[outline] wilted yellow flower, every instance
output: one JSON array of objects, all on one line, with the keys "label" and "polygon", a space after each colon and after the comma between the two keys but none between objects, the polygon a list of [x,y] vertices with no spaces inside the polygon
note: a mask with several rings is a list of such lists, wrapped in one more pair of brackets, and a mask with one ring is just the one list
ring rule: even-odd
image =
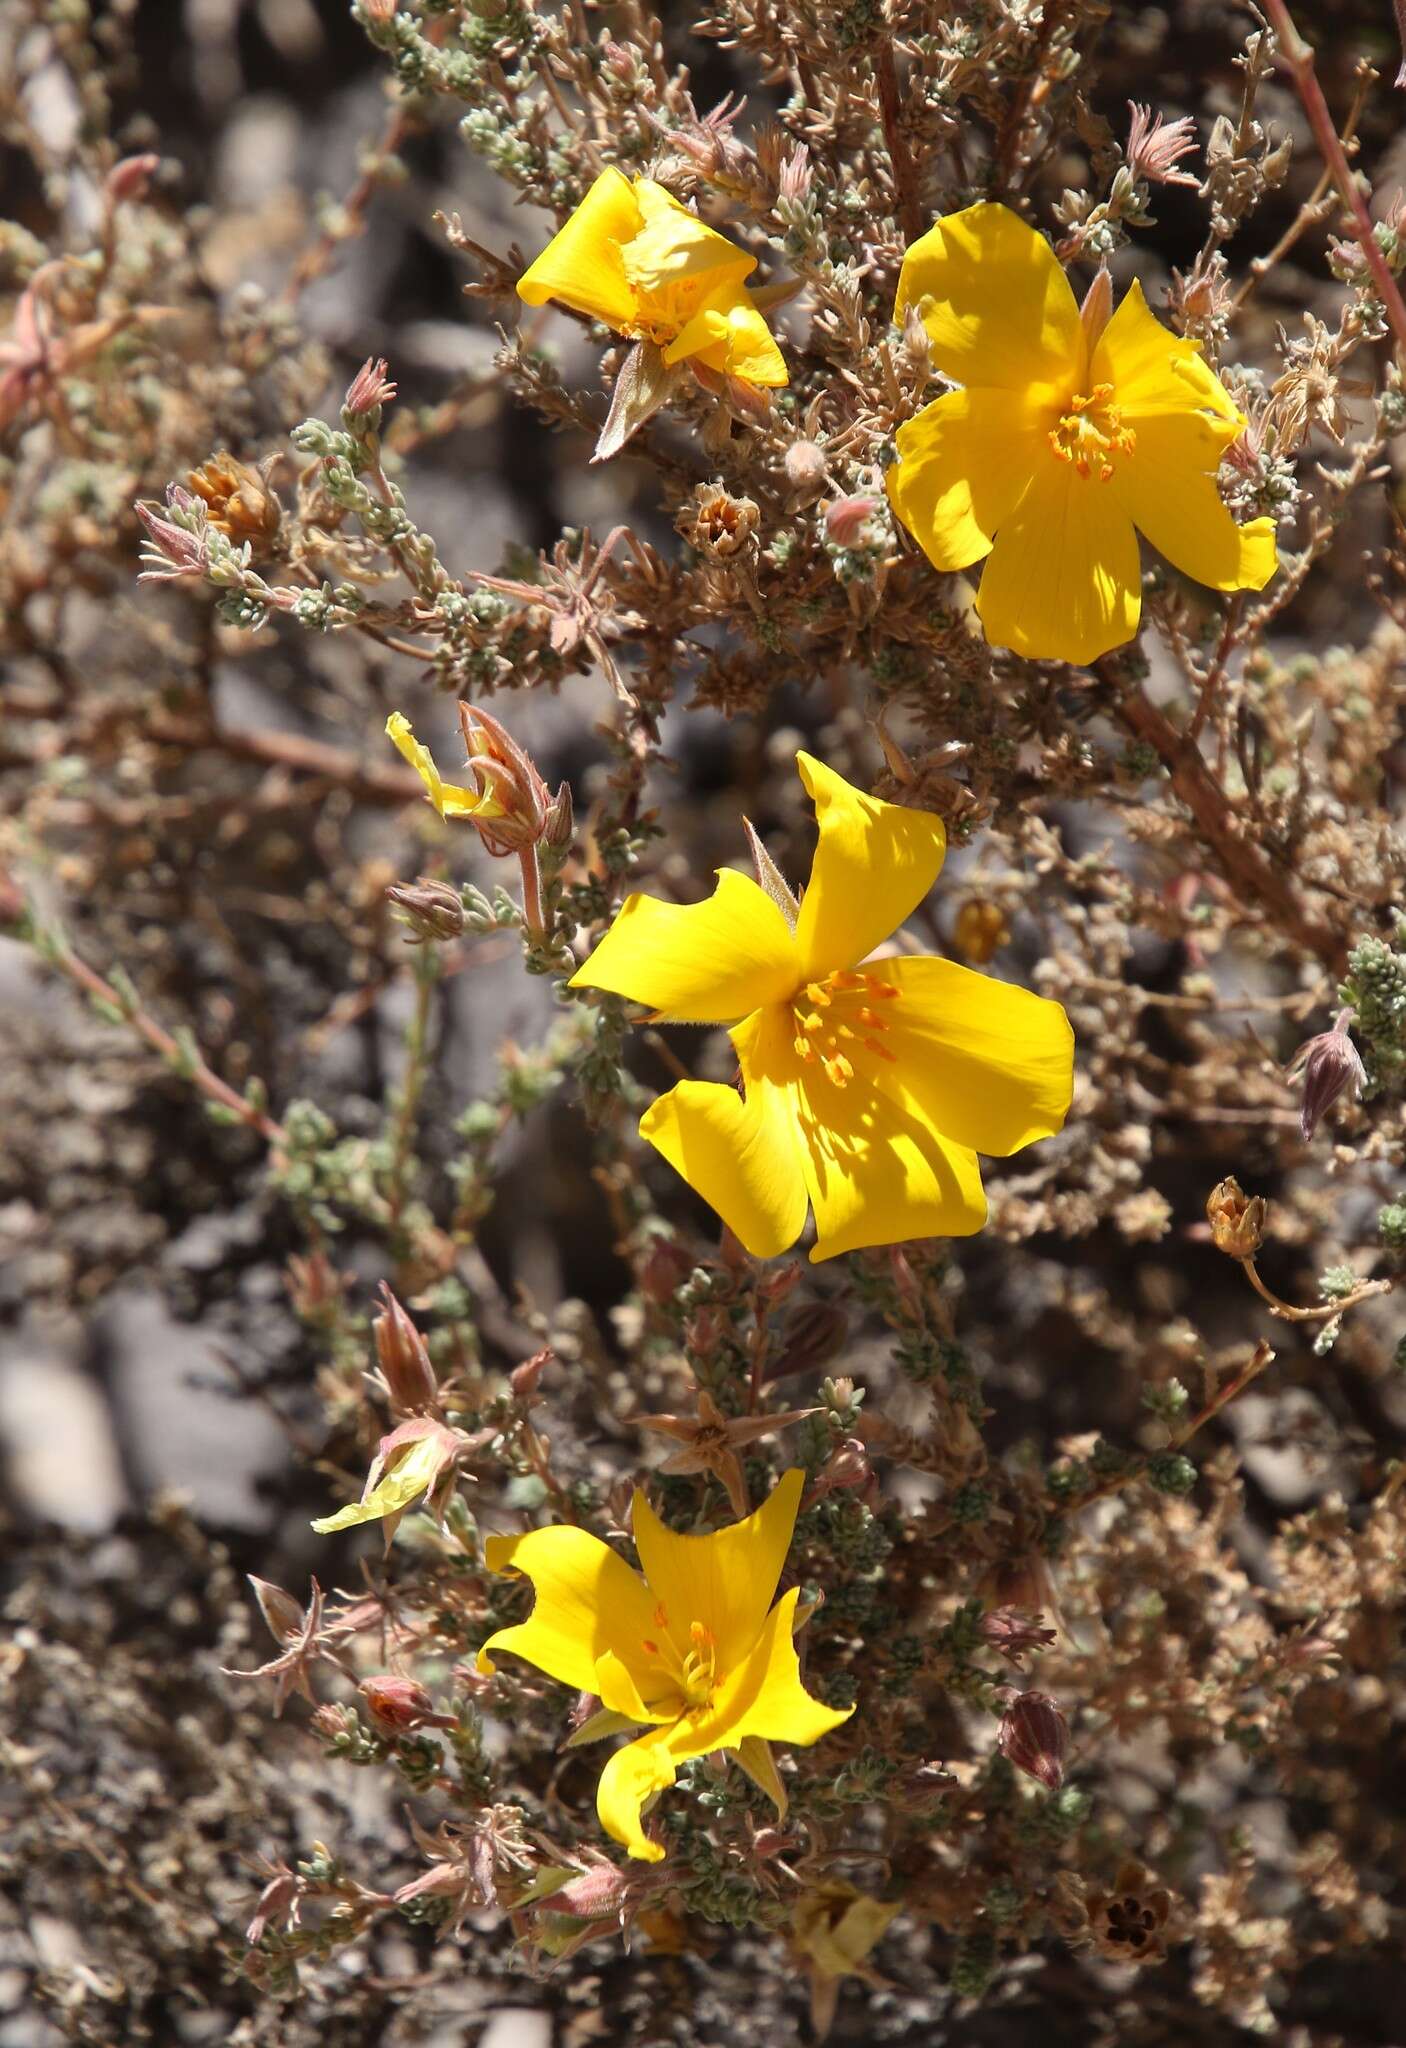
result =
[{"label": "wilted yellow flower", "polygon": [[423,1495],[433,1510],[441,1514],[454,1481],[459,1457],[484,1439],[485,1432],[474,1438],[431,1418],[420,1417],[404,1422],[381,1439],[360,1500],[311,1524],[318,1533],[329,1534],[353,1526],[383,1519],[388,1546],[405,1511]]},{"label": "wilted yellow flower", "polygon": [[1220,590],[1261,589],[1276,569],[1274,521],[1262,517],[1238,528],[1215,487],[1218,462],[1247,423],[1193,341],[1174,336],[1151,315],[1136,280],[1110,319],[1107,286],[1092,291],[1083,315],[1048,243],[1006,207],[983,202],[943,219],[907,250],[894,318],[915,307],[923,318],[936,368],[963,387],[940,397],[897,431],[898,461],[886,474],[893,510],[941,571],[958,570],[989,556],[975,603],[989,641],[1027,656],[1086,663],[1134,636],[1140,616],[1139,531],[1171,562],[1197,581]]},{"label": "wilted yellow flower", "polygon": [[528,1621],[497,1631],[479,1651],[478,1669],[492,1673],[492,1653],[512,1652],[566,1685],[599,1697],[603,1708],[573,1739],[573,1744],[641,1725],[650,1731],[613,1754],[602,1771],[596,1807],[604,1830],[641,1860],[660,1861],[665,1851],[643,1831],[642,1813],[675,1779],[678,1763],[722,1749],[736,1754],[743,1768],[783,1807],[784,1795],[767,1744],[774,1739],[808,1747],[849,1717],[814,1700],[802,1686],[792,1632],[799,1588],[770,1605],[790,1545],[803,1485],[802,1472],[786,1472],[765,1504],[748,1518],[712,1534],[686,1537],[667,1529],[638,1490],[633,1497],[632,1530],[644,1577],[601,1541],[582,1529],[561,1524],[514,1537],[489,1537],[485,1550],[490,1570],[523,1572],[537,1595]]},{"label": "wilted yellow flower", "polygon": [[518,295],[531,306],[556,300],[634,340],[653,343],[669,365],[689,361],[756,385],[781,386],[788,382],[784,358],[742,280],[755,268],[755,259],[704,224],[658,183],[642,176],[632,182],[613,166],[600,174],[578,208],[518,282]]},{"label": "wilted yellow flower", "polygon": [[820,838],[804,899],[797,905],[772,869],[772,892],[734,870],[719,870],[716,892],[704,903],[681,907],[634,894],[572,981],[651,1004],[661,1020],[729,1024],[745,1089],[687,1079],[652,1103],[640,1131],[710,1204],[755,1257],[775,1256],[796,1241],[813,1207],[819,1236],[811,1260],[915,1237],[971,1235],[987,1217],[976,1152],[1004,1156],[1060,1129],[1072,1094],[1073,1035],[1061,1005],[939,958],[906,956],[860,965],[922,902],[944,862],[945,832],[937,816],[868,797],[804,752],[798,769],[816,808]]},{"label": "wilted yellow flower", "polygon": [[813,2031],[819,2040],[826,2038],[835,2015],[840,1982],[853,1975],[874,1987],[884,1984],[867,1960],[902,1907],[884,1903],[857,1891],[853,1886],[839,1881],[812,1887],[797,1899],[792,1920],[792,1942],[797,1958],[810,1976]]}]

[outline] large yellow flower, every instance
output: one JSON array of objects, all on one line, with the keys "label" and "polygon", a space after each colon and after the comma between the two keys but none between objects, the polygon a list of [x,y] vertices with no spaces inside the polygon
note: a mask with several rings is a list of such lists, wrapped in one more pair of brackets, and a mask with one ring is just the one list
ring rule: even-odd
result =
[{"label": "large yellow flower", "polygon": [[704,224],[657,182],[640,176],[632,182],[613,166],[600,174],[578,208],[518,282],[518,295],[531,306],[556,300],[630,338],[658,346],[668,366],[688,361],[757,385],[782,386],[789,382],[784,358],[742,280],[755,268],[755,259]]},{"label": "large yellow flower", "polygon": [[516,1537],[490,1537],[485,1548],[490,1570],[523,1572],[532,1582],[536,1599],[528,1621],[497,1631],[478,1654],[479,1670],[493,1672],[491,1653],[513,1652],[564,1684],[599,1697],[603,1709],[574,1741],[641,1725],[650,1730],[609,1758],[598,1786],[597,1812],[607,1833],[640,1859],[659,1862],[665,1851],[643,1831],[641,1810],[674,1781],[678,1763],[718,1750],[730,1751],[784,1810],[784,1794],[767,1745],[773,1740],[809,1746],[849,1717],[812,1699],[801,1684],[793,1633],[798,1588],[770,1606],[793,1533],[803,1482],[801,1471],[787,1472],[764,1505],[746,1519],[713,1534],[685,1537],[666,1528],[640,1492],[634,1494],[632,1526],[643,1578],[604,1543],[579,1528],[561,1524]]},{"label": "large yellow flower", "polygon": [[716,892],[704,903],[681,907],[634,894],[572,981],[649,1003],[662,1019],[703,1024],[730,1022],[745,1090],[688,1079],[651,1104],[640,1131],[712,1206],[754,1256],[775,1256],[796,1241],[811,1205],[819,1234],[811,1259],[921,1236],[971,1234],[985,1223],[986,1206],[976,1154],[1006,1155],[1061,1128],[1072,1092],[1072,1031],[1060,1005],[939,958],[906,956],[861,964],[922,902],[943,864],[946,837],[939,818],[868,797],[803,752],[797,765],[818,813],[819,841],[808,886],[797,910],[735,870],[719,870]]},{"label": "large yellow flower", "polygon": [[983,202],[939,221],[904,256],[895,315],[919,309],[938,370],[963,387],[940,398],[900,428],[887,488],[895,512],[940,570],[959,570],[988,556],[976,602],[988,640],[1027,656],[1086,663],[1133,637],[1140,615],[1139,531],[1185,574],[1218,590],[1262,589],[1276,567],[1274,522],[1264,517],[1237,528],[1215,485],[1219,459],[1247,424],[1194,342],[1174,336],[1152,316],[1136,281],[1100,332],[1096,317],[1086,322],[1049,244],[1003,205]]}]

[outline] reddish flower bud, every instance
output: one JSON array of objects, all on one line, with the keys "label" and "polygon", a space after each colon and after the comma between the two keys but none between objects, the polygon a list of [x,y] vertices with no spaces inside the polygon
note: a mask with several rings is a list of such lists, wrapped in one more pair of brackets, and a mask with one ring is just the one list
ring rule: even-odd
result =
[{"label": "reddish flower bud", "polygon": [[409,1315],[385,1283],[381,1283],[382,1309],[372,1323],[379,1365],[395,1412],[412,1413],[438,1406],[438,1382],[425,1342]]},{"label": "reddish flower bud", "polygon": [[415,936],[411,943],[425,943],[433,940],[451,941],[461,937],[466,923],[460,892],[444,881],[422,876],[413,884],[397,884],[386,887],[386,897],[402,914]]},{"label": "reddish flower bud", "polygon": [[514,1400],[527,1401],[535,1395],[540,1378],[547,1364],[553,1360],[555,1353],[547,1346],[516,1367],[510,1375],[510,1387]]},{"label": "reddish flower bud", "polygon": [[388,365],[385,359],[368,358],[353,380],[346,393],[343,408],[344,413],[360,420],[380,410],[381,406],[396,397],[397,385],[387,377]]},{"label": "reddish flower bud", "polygon": [[160,157],[153,153],[145,153],[122,159],[108,174],[104,182],[103,192],[108,205],[112,206],[141,199],[145,195],[151,179],[159,167]]},{"label": "reddish flower bud", "polygon": [[880,508],[880,500],[870,495],[861,494],[843,497],[830,504],[825,514],[826,531],[830,540],[841,548],[850,549],[864,544],[870,537],[867,530],[870,521]]},{"label": "reddish flower bud", "polygon": [[262,1859],[265,1869],[272,1868],[273,1874],[260,1893],[255,1913],[246,1930],[246,1940],[250,1947],[258,1946],[270,1921],[287,1916],[291,1924],[296,1924],[299,1895],[298,1879],[292,1870],[282,1863],[271,1866],[266,1859]]},{"label": "reddish flower bud", "polygon": [[1010,1693],[997,1738],[1000,1751],[1011,1763],[1053,1791],[1063,1786],[1069,1741],[1068,1723],[1054,1700],[1041,1692]]},{"label": "reddish flower bud", "polygon": [[841,1351],[848,1335],[849,1317],[835,1302],[816,1302],[801,1303],[786,1313],[781,1328],[781,1351],[766,1379],[769,1384],[800,1373],[815,1374]]},{"label": "reddish flower bud", "polygon": [[379,1675],[363,1681],[358,1689],[365,1698],[372,1717],[382,1729],[396,1733],[412,1732],[423,1727],[454,1728],[458,1725],[456,1716],[436,1713],[430,1693],[417,1680],[391,1675]]},{"label": "reddish flower bud", "polygon": [[1301,1133],[1305,1142],[1311,1142],[1318,1123],[1332,1103],[1349,1087],[1355,1100],[1359,1097],[1367,1079],[1364,1064],[1348,1032],[1356,1014],[1349,1008],[1339,1013],[1330,1031],[1315,1036],[1299,1046],[1288,1064],[1289,1077],[1302,1079]]}]

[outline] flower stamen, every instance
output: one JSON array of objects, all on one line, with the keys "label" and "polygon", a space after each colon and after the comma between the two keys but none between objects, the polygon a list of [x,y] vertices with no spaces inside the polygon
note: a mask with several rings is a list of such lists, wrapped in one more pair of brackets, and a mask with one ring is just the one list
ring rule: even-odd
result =
[{"label": "flower stamen", "polygon": [[1087,394],[1074,395],[1048,436],[1052,451],[1059,460],[1071,464],[1082,479],[1097,476],[1099,481],[1107,482],[1115,474],[1115,456],[1131,457],[1137,444],[1133,429],[1122,426],[1121,411],[1112,401],[1114,388],[1111,383],[1096,383]]},{"label": "flower stamen", "polygon": [[[900,987],[864,970],[840,970],[830,975],[825,982],[807,983],[792,1008],[796,1028],[792,1043],[797,1056],[807,1064],[820,1065],[827,1079],[836,1087],[844,1088],[855,1076],[854,1057],[861,1047],[892,1064],[896,1057],[881,1041],[891,1022],[875,1005],[897,999]],[[853,997],[860,996],[865,1000],[855,1006]]]}]

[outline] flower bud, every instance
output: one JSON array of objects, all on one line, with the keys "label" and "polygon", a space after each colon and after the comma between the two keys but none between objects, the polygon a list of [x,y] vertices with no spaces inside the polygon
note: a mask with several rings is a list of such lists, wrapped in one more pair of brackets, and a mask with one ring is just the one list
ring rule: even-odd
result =
[{"label": "flower bud", "polygon": [[1043,1693],[1032,1691],[1010,1695],[998,1734],[998,1747],[1012,1764],[1033,1777],[1051,1791],[1059,1790],[1064,1781],[1064,1767],[1069,1745],[1068,1723],[1053,1699]]},{"label": "flower bud", "polygon": [[1215,1247],[1228,1256],[1243,1261],[1254,1257],[1263,1242],[1267,1210],[1264,1197],[1247,1198],[1235,1177],[1230,1175],[1213,1189],[1207,1201],[1207,1214]]},{"label": "flower bud", "polygon": [[373,1319],[372,1326],[379,1363],[395,1412],[410,1413],[438,1406],[438,1382],[425,1342],[409,1315],[385,1283],[381,1283],[382,1309]]},{"label": "flower bud", "polygon": [[103,185],[104,197],[109,207],[138,200],[144,197],[152,177],[160,166],[160,157],[153,153],[145,153],[120,160],[108,174]]},{"label": "flower bud", "polygon": [[294,1872],[282,1863],[270,1866],[266,1859],[261,1859],[265,1869],[272,1867],[273,1874],[260,1893],[255,1913],[246,1930],[246,1942],[253,1948],[259,1944],[270,1921],[288,1914],[296,1921],[296,1907],[299,1895],[298,1880]]},{"label": "flower bud", "polygon": [[850,1437],[845,1439],[833,1452],[817,1476],[816,1488],[823,1487],[826,1492],[856,1488],[866,1485],[873,1475],[863,1443],[858,1438]]},{"label": "flower bud", "polygon": [[926,381],[931,371],[931,341],[917,305],[909,305],[904,316],[903,333],[897,352],[900,367],[913,379]]},{"label": "flower bud", "polygon": [[872,495],[859,494],[843,497],[831,503],[824,514],[827,537],[836,545],[844,549],[851,549],[865,544],[869,537],[867,530],[869,522],[880,507],[880,501]]},{"label": "flower bud", "polygon": [[1096,274],[1081,304],[1080,315],[1086,346],[1090,353],[1095,349],[1112,313],[1112,281],[1107,266],[1103,263]]},{"label": "flower bud", "polygon": [[430,1694],[417,1680],[391,1675],[380,1675],[364,1680],[358,1688],[365,1698],[373,1719],[381,1728],[398,1734],[412,1732],[423,1727],[454,1728],[458,1726],[457,1717],[436,1712]]},{"label": "flower bud", "polygon": [[587,1920],[614,1916],[625,1898],[629,1881],[624,1872],[613,1863],[602,1863],[574,1878],[544,1902],[548,1911],[565,1913],[573,1917]]},{"label": "flower bud", "polygon": [[544,1368],[553,1360],[555,1353],[547,1346],[516,1367],[510,1375],[510,1387],[514,1400],[528,1402],[535,1394]]},{"label": "flower bud", "polygon": [[541,842],[544,848],[560,853],[570,847],[574,833],[574,806],[569,784],[563,780],[549,805]]},{"label": "flower bud", "polygon": [[431,877],[420,876],[414,884],[395,884],[386,889],[387,900],[395,906],[414,935],[413,943],[454,940],[462,935],[466,923],[460,892],[444,881]]},{"label": "flower bud", "polygon": [[1359,1098],[1367,1077],[1363,1063],[1347,1030],[1355,1015],[1351,1009],[1341,1010],[1331,1030],[1313,1037],[1298,1048],[1288,1064],[1289,1076],[1302,1079],[1301,1133],[1305,1142],[1311,1142],[1318,1123],[1332,1103],[1350,1086],[1354,1100]]}]

